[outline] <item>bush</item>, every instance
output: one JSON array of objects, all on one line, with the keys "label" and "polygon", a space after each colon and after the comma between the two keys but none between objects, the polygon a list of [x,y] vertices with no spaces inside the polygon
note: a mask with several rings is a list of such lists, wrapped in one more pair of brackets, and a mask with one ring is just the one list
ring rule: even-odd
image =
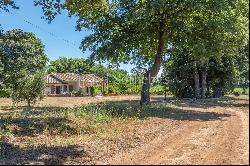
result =
[{"label": "bush", "polygon": [[[165,87],[161,85],[154,85],[156,86],[152,86],[150,90],[150,93],[154,95],[164,95],[165,93]],[[169,90],[167,86],[166,93],[168,95],[172,95],[172,94]]]},{"label": "bush", "polygon": [[139,94],[141,90],[141,85],[136,85],[130,84],[125,92],[125,94],[131,95],[132,94]]},{"label": "bush", "polygon": [[248,88],[246,89],[245,90],[245,95],[249,95],[249,88]]},{"label": "bush", "polygon": [[108,94],[108,91],[106,90],[104,90],[102,94],[105,96],[109,95]]},{"label": "bush", "polygon": [[242,95],[244,90],[241,88],[236,88],[233,90],[233,94],[236,96]]},{"label": "bush", "polygon": [[11,90],[9,89],[3,88],[1,89],[0,90],[0,97],[9,98],[11,95]]},{"label": "bush", "polygon": [[78,89],[80,90],[74,92],[74,94],[76,97],[80,97],[84,96],[84,92],[83,88]]},{"label": "bush", "polygon": [[94,86],[90,87],[90,90],[91,96],[95,96],[102,93],[101,86],[95,85],[97,86]]},{"label": "bush", "polygon": [[118,92],[119,92],[117,87],[111,84],[109,84],[108,87],[108,93],[111,94],[118,94]]}]

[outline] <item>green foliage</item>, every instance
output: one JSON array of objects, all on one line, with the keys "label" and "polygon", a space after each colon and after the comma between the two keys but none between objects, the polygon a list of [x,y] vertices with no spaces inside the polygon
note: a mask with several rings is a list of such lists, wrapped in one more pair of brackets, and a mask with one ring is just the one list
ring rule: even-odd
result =
[{"label": "green foliage", "polygon": [[249,88],[245,89],[241,88],[234,88],[234,89],[232,93],[232,94],[236,96],[243,95],[249,95]]},{"label": "green foliage", "polygon": [[152,94],[163,95],[164,93],[164,87],[159,85],[157,86],[155,86],[151,87],[150,92]]},{"label": "green foliage", "polygon": [[165,74],[168,81],[167,84],[171,93],[173,93],[176,97],[185,98],[190,98],[194,96],[194,90],[193,69],[191,65],[192,61],[189,58],[189,57],[184,54],[180,54],[182,53],[178,54],[174,55],[176,56],[171,56],[164,67],[165,69],[163,74]]},{"label": "green foliage", "polygon": [[[97,0],[99,1],[75,0],[65,1],[65,3],[61,1],[38,0],[37,4],[42,6],[46,17],[50,22],[63,6],[68,11],[70,16],[74,16],[78,17],[77,26],[77,30],[88,30],[92,32],[89,36],[85,37],[81,45],[82,51],[92,50],[91,59],[99,61],[108,61],[113,63],[126,62],[133,62],[137,67],[147,69],[150,74],[154,77],[158,72],[161,66],[163,54],[167,53],[167,48],[171,45],[175,50],[186,49],[190,59],[197,61],[204,67],[209,62],[210,58],[216,59],[218,61],[225,55],[232,56],[241,46],[246,44],[248,36],[248,1],[244,0],[239,1],[229,0],[219,0],[198,1],[194,0],[178,1],[172,0],[168,1],[158,0],[152,1],[148,0],[132,1],[123,0],[113,1]],[[178,87],[172,88],[177,96],[184,96],[182,95],[192,96],[192,87],[189,81],[181,81],[177,78],[174,84],[178,84]],[[127,87],[120,82],[119,89],[123,94]],[[50,8],[45,8],[49,3]],[[119,86],[112,84],[112,86]]]},{"label": "green foliage", "polygon": [[18,8],[16,5],[14,0],[1,0],[0,3],[0,13],[2,11],[9,12],[9,8],[15,9],[19,9]]},{"label": "green foliage", "polygon": [[[246,71],[242,71],[241,66],[246,66],[247,61],[243,61],[239,64],[239,54],[229,57],[226,55],[221,57],[221,61],[217,61],[215,58],[210,58],[207,67],[207,86],[208,90],[207,97],[213,97],[215,92],[218,87],[222,90],[223,94],[230,93],[234,88],[239,81],[243,79],[245,80],[245,74],[239,74]],[[178,53],[180,54],[175,54],[175,56],[171,56],[168,60],[164,71],[169,81],[169,88],[172,93],[177,97],[194,97],[194,82],[193,69],[192,62],[193,62],[192,58],[183,51]],[[201,77],[201,71],[202,73],[203,67],[201,63],[198,67],[199,74]],[[243,70],[249,70],[247,67]]]},{"label": "green foliage", "polygon": [[44,97],[45,81],[44,79],[45,75],[43,72],[38,72],[34,74],[30,74],[26,72],[22,72],[22,73],[24,77],[16,80],[16,84],[13,86],[12,91],[11,97],[14,103],[18,103],[24,101],[26,101],[29,107],[31,104],[35,104],[38,99],[40,100]]},{"label": "green foliage", "polygon": [[243,93],[243,89],[239,88],[236,88],[233,90],[233,94],[236,96],[242,95]]},{"label": "green foliage", "polygon": [[79,88],[79,90],[72,93],[74,93],[74,96],[79,97],[80,97],[84,96],[84,92],[83,88]]},{"label": "green foliage", "polygon": [[249,95],[249,87],[245,89],[243,91],[244,96],[245,95]]},{"label": "green foliage", "polygon": [[11,96],[14,102],[27,101],[29,105],[35,102],[37,98],[41,98],[43,94],[44,86],[44,70],[48,59],[44,52],[44,46],[40,40],[33,33],[25,32],[21,30],[13,30],[1,33],[0,34],[0,64],[1,68],[0,73],[0,83],[6,87],[12,90]]},{"label": "green foliage", "polygon": [[135,94],[139,94],[141,90],[141,85],[131,84],[129,84],[128,86],[127,84],[127,88],[124,94],[130,94],[128,95]]},{"label": "green foliage", "polygon": [[0,72],[0,81],[7,86],[10,87],[20,78],[22,78],[22,74],[19,74],[22,70],[28,73],[32,74],[44,69],[48,60],[47,56],[44,53],[44,46],[41,41],[41,40],[36,37],[33,33],[25,32],[21,30],[10,30],[12,31],[7,31],[3,33],[0,33],[0,66],[3,66]]},{"label": "green foliage", "polygon": [[102,93],[102,87],[97,85],[95,86],[91,86],[90,89],[91,96],[95,96]]},{"label": "green foliage", "polygon": [[47,72],[50,73],[56,72],[59,73],[67,73],[65,72],[74,73],[83,73],[81,74],[91,73],[91,69],[93,65],[93,64],[90,60],[86,60],[79,58],[70,58],[60,57],[60,58],[54,61],[50,62],[50,64]]},{"label": "green foliage", "polygon": [[11,89],[4,88],[0,88],[0,97],[3,97],[6,98],[4,97],[9,98],[11,95]]}]

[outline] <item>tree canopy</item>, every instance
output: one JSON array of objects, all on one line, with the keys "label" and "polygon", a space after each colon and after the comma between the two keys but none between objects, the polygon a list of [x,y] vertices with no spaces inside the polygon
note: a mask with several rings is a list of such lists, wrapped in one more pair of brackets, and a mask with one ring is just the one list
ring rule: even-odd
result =
[{"label": "tree canopy", "polygon": [[[62,9],[67,9],[69,16],[76,16],[78,19],[76,23],[76,29],[80,31],[85,30],[91,31],[90,35],[85,37],[80,45],[83,52],[89,49],[92,53],[89,58],[100,62],[107,61],[114,63],[134,63],[139,67],[144,69],[144,77],[141,96],[142,103],[147,103],[150,99],[149,92],[151,80],[157,75],[163,62],[163,57],[169,50],[173,50],[173,53],[187,51],[189,57],[194,61],[194,65],[198,65],[207,66],[210,59],[214,59],[218,62],[225,56],[234,56],[239,49],[246,44],[248,36],[248,1],[244,0],[209,0],[205,1],[199,0],[188,0],[184,1],[178,0],[172,0],[168,1],[162,0],[97,0],[93,1],[85,0],[35,0],[35,5],[43,7],[44,17],[50,22],[54,19],[57,14],[60,14]],[[10,3],[5,4],[6,7],[15,7],[14,1],[9,1]],[[202,84],[205,83],[205,74],[204,70]]]},{"label": "tree canopy", "polygon": [[18,9],[18,7],[16,5],[14,0],[1,0],[0,3],[0,12],[3,11],[9,12],[9,8]]},{"label": "tree canopy", "polygon": [[[167,51],[167,49],[171,44],[174,48],[177,40],[180,45],[190,46],[189,51],[193,51],[192,55],[198,59],[203,55],[210,56],[217,56],[223,53],[230,53],[241,40],[245,42],[247,27],[247,23],[246,19],[248,10],[248,2],[245,0],[223,0],[219,1],[215,0],[202,1],[192,0],[185,1],[173,0],[168,1],[158,0],[141,0],[135,1],[121,0],[117,1],[99,0],[95,1],[79,0],[66,0],[65,3],[61,1],[38,0],[35,5],[41,5],[48,20],[51,21],[56,14],[60,13],[60,9],[64,8],[68,10],[70,16],[77,16],[78,20],[76,26],[78,30],[89,30],[93,32],[83,40],[81,47],[84,52],[87,48],[92,51],[91,58],[97,60],[102,61],[107,60],[114,63],[125,62],[131,62],[146,68],[144,83],[142,91],[142,102],[149,102],[149,91],[150,85],[148,80],[156,76],[161,66],[163,56]],[[229,48],[234,47],[229,50],[224,49],[221,51],[222,48]]]},{"label": "tree canopy", "polygon": [[[27,99],[35,101],[35,97],[34,96],[38,97],[43,91],[43,84],[44,80],[40,79],[35,81],[29,79],[34,76],[34,79],[39,78],[45,69],[46,64],[48,59],[44,52],[44,46],[41,41],[41,40],[36,37],[33,33],[28,32],[24,32],[21,30],[12,30],[10,31],[2,32],[0,35],[0,63],[1,67],[0,72],[0,81],[1,85],[12,89],[12,98],[15,99],[19,97],[26,100],[27,98],[24,98],[24,96],[32,96],[32,99],[29,98]],[[29,87],[35,87],[31,89],[25,89]],[[21,95],[17,95],[18,92]],[[42,83],[37,83],[40,81]]]},{"label": "tree canopy", "polygon": [[4,83],[10,83],[17,79],[19,76],[19,71],[24,70],[29,71],[30,74],[34,73],[38,70],[43,70],[48,60],[48,59],[44,52],[44,46],[40,40],[32,33],[28,32],[24,32],[21,30],[11,30],[0,34],[0,60],[3,66],[1,74],[2,73],[3,74],[2,78]]},{"label": "tree canopy", "polygon": [[48,73],[55,72],[64,73],[68,72],[75,73],[83,73],[81,74],[91,73],[91,69],[93,65],[93,64],[90,60],[86,60],[82,58],[72,58],[58,57],[60,58],[56,60],[51,62],[50,63],[48,70]]}]

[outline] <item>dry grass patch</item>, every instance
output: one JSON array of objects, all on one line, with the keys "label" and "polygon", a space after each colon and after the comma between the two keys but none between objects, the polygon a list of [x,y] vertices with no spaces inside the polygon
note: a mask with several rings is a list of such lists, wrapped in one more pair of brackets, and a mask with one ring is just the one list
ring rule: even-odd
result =
[{"label": "dry grass patch", "polygon": [[[138,102],[126,100],[128,101],[107,101],[103,103],[80,106],[71,108],[55,107],[35,107],[29,108],[25,107],[13,108],[14,107],[4,108],[0,118],[0,157],[0,163],[3,164],[88,164],[95,164],[99,161],[103,162],[112,157],[119,152],[123,152],[147,142],[160,135],[169,132],[182,123],[190,121],[211,121],[220,120],[231,115],[223,113],[196,111],[185,109],[185,105],[190,101],[179,101],[168,104],[160,102],[152,102],[152,104],[145,106],[140,106]],[[198,107],[201,101],[197,101],[190,107]],[[217,104],[214,101],[209,104]],[[181,105],[182,109],[177,105]],[[205,106],[206,102],[202,104]]]}]

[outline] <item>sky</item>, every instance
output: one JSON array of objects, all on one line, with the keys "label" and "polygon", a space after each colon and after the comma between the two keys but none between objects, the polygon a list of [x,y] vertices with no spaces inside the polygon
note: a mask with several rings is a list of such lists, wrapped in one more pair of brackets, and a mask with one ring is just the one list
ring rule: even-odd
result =
[{"label": "sky", "polygon": [[[20,8],[17,10],[9,10],[12,12],[0,12],[0,20],[1,28],[5,31],[16,29],[20,29],[26,32],[33,32],[42,42],[45,46],[45,52],[50,60],[55,60],[63,56],[69,58],[87,58],[92,53],[87,50],[84,54],[79,48],[80,44],[83,38],[89,34],[89,32],[85,31],[80,32],[75,30],[76,18],[69,18],[66,11],[62,12],[62,14],[57,16],[54,21],[50,24],[47,23],[45,19],[40,19],[43,15],[41,8],[33,6],[33,0],[16,0],[16,5]],[[130,72],[134,66],[129,64],[121,64],[120,68]]]}]

